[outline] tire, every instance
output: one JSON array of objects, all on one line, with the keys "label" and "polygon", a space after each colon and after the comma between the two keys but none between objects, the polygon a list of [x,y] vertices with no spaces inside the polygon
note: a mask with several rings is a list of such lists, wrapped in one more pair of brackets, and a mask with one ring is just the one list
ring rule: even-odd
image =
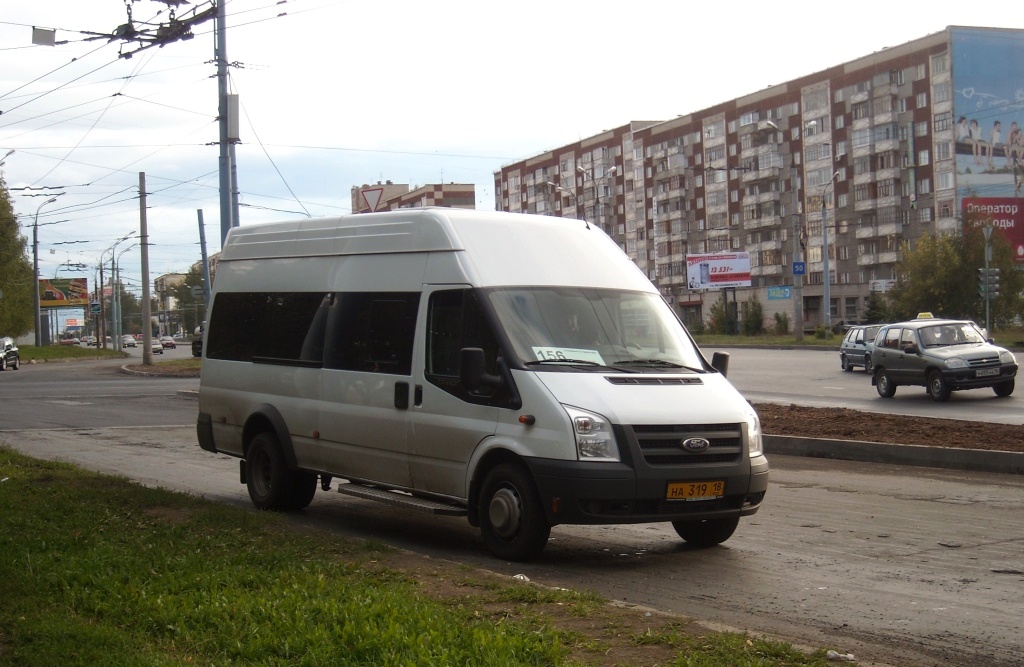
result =
[{"label": "tire", "polygon": [[673,521],[672,525],[678,535],[690,545],[700,548],[705,548],[717,545],[729,539],[733,534],[739,522],[739,517],[712,519],[700,521]]},{"label": "tire", "polygon": [[6,357],[4,357],[0,356],[0,371],[6,371],[7,365]]},{"label": "tire", "polygon": [[872,370],[871,363],[871,358],[870,354],[866,354],[864,360],[865,362],[864,366],[865,372],[870,374]]},{"label": "tire", "polygon": [[874,374],[876,390],[881,398],[892,398],[895,394],[897,386],[888,375],[884,368],[879,368]]},{"label": "tire", "polygon": [[948,400],[951,394],[951,390],[939,371],[934,370],[929,373],[927,380],[928,382],[927,389],[928,393],[935,402],[944,402]]},{"label": "tire", "polygon": [[481,534],[490,551],[497,557],[512,561],[526,561],[538,557],[546,544],[551,530],[541,505],[540,497],[531,478],[523,466],[515,463],[504,463],[495,467],[487,473],[482,486],[479,501],[479,513]]},{"label": "tire", "polygon": [[20,358],[14,360],[11,366],[12,370],[19,370],[20,368]]},{"label": "tire", "polygon": [[265,431],[254,437],[246,454],[246,482],[250,498],[256,507],[266,510],[289,510],[296,502],[295,493],[294,474],[288,468],[276,436]]},{"label": "tire", "polygon": [[997,397],[1006,397],[1011,395],[1014,390],[1015,384],[1015,379],[1011,379],[992,386]]},{"label": "tire", "polygon": [[841,355],[841,367],[843,371],[848,372],[852,371],[853,367],[849,359],[845,355]]},{"label": "tire", "polygon": [[317,490],[318,478],[317,474],[298,471],[299,472],[292,472],[292,488],[285,509],[292,511],[296,511],[304,509],[311,503]]}]

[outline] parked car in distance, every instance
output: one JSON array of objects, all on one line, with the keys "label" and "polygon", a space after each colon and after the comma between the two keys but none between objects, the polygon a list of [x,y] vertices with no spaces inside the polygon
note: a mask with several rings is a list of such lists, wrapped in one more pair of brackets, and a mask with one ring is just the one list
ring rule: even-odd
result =
[{"label": "parked car in distance", "polygon": [[882,325],[877,324],[873,325],[862,325],[852,326],[847,332],[840,346],[840,356],[841,366],[844,371],[852,371],[854,367],[863,367],[866,372],[871,372],[871,354],[875,338]]},{"label": "parked car in distance", "polygon": [[94,336],[85,336],[80,339],[80,343],[85,345],[90,346],[94,344],[96,340]]},{"label": "parked car in distance", "polygon": [[3,337],[0,341],[2,345],[2,353],[0,353],[0,371],[4,371],[8,369],[18,370],[20,366],[20,355],[17,347],[13,339],[9,337]]},{"label": "parked car in distance", "polygon": [[123,335],[121,339],[121,343],[122,347],[137,347],[137,341],[133,336],[129,335]]},{"label": "parked car in distance", "polygon": [[159,341],[164,349],[176,349],[176,343],[172,336],[162,336]]},{"label": "parked car in distance", "polygon": [[923,385],[934,401],[947,401],[952,391],[989,387],[1000,397],[1008,396],[1013,392],[1018,365],[1012,352],[991,343],[972,321],[920,317],[914,320],[886,325],[879,331],[872,354],[873,373],[872,382],[881,398],[891,398],[899,385]]},{"label": "parked car in distance", "polygon": [[152,353],[159,354],[163,354],[164,348],[159,339],[153,338],[151,342],[151,349]]}]

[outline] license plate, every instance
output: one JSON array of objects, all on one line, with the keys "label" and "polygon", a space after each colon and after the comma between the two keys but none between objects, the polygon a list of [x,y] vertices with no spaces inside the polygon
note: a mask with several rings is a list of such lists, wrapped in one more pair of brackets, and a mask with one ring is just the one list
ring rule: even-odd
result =
[{"label": "license plate", "polygon": [[996,376],[999,375],[1000,370],[996,368],[989,369],[980,369],[976,370],[976,377]]},{"label": "license plate", "polygon": [[725,481],[720,480],[712,481],[678,482],[669,482],[666,494],[666,500],[681,500],[688,501],[716,499],[724,496]]}]

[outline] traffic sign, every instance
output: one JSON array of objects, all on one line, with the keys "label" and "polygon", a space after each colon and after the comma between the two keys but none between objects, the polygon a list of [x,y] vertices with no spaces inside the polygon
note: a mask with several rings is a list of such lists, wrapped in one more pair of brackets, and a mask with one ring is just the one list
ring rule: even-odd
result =
[{"label": "traffic sign", "polygon": [[204,295],[204,289],[202,285],[191,286],[191,295],[195,298],[202,298]]},{"label": "traffic sign", "polygon": [[101,310],[100,303],[96,302],[92,302],[90,305],[90,313],[94,315],[100,314]]},{"label": "traffic sign", "polygon": [[806,263],[802,261],[793,262],[793,275],[806,275]]}]

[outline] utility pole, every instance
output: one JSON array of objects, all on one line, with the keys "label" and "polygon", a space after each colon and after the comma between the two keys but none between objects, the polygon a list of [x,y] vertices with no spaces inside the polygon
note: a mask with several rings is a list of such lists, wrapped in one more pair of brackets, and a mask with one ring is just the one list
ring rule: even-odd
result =
[{"label": "utility pole", "polygon": [[148,229],[146,200],[146,181],[144,172],[139,172],[140,213],[141,276],[142,284],[142,314],[143,338],[143,365],[151,365],[153,361],[150,292],[148,246]]}]

